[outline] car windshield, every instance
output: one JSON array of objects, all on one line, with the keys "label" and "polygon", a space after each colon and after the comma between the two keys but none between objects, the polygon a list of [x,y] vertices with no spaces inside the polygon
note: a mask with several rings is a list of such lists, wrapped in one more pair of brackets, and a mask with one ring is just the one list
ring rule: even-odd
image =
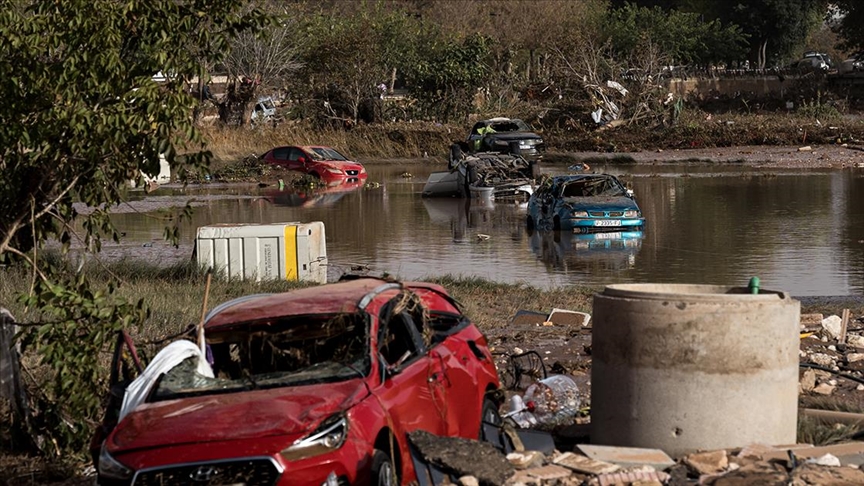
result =
[{"label": "car windshield", "polygon": [[586,177],[573,180],[565,183],[562,188],[560,193],[562,198],[577,197],[611,197],[622,196],[626,194],[626,189],[617,180],[612,177],[606,176],[597,176],[595,177]]},{"label": "car windshield", "polygon": [[531,131],[531,128],[520,119],[512,119],[502,122],[494,122],[490,125],[495,132],[508,132],[527,131]]},{"label": "car windshield", "polygon": [[188,359],[162,376],[154,388],[149,401],[156,401],[184,397],[254,389],[301,385],[339,381],[365,376],[371,367],[368,333],[368,322],[364,314],[339,314],[324,316],[293,316],[233,325],[231,330],[208,334],[208,358],[212,357],[213,379],[197,373],[195,358]]},{"label": "car windshield", "polygon": [[309,149],[310,155],[314,160],[330,160],[345,161],[350,160],[334,149],[327,147],[314,147]]}]

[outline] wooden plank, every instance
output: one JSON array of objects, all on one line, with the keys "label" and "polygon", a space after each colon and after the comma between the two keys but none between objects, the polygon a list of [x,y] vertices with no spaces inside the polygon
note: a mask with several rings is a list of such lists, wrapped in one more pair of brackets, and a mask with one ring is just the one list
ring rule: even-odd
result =
[{"label": "wooden plank", "polygon": [[850,317],[850,313],[851,315],[850,309],[843,309],[842,313],[841,322],[841,326],[840,335],[838,339],[839,343],[845,343],[846,339],[848,324]]}]

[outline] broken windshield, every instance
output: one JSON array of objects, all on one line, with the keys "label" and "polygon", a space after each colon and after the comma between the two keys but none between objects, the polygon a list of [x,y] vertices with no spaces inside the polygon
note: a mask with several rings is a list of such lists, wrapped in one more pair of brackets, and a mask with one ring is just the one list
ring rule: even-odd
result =
[{"label": "broken windshield", "polygon": [[531,131],[531,129],[526,123],[519,119],[513,119],[502,122],[496,122],[491,125],[492,129],[496,132],[512,132]]},{"label": "broken windshield", "polygon": [[561,196],[565,198],[574,197],[614,197],[626,195],[626,189],[614,178],[607,176],[599,177],[587,177],[576,179],[565,184],[561,190]]},{"label": "broken windshield", "polygon": [[347,161],[348,159],[340,153],[334,149],[327,147],[314,147],[310,149],[310,153],[311,157],[315,160],[328,160]]},{"label": "broken windshield", "polygon": [[195,360],[190,359],[166,373],[154,388],[150,401],[251,389],[340,381],[367,375],[371,365],[367,321],[362,314],[339,314],[327,316],[294,316],[233,325],[230,330],[207,335],[208,359],[212,359],[212,366],[215,378],[204,377],[195,372]]}]

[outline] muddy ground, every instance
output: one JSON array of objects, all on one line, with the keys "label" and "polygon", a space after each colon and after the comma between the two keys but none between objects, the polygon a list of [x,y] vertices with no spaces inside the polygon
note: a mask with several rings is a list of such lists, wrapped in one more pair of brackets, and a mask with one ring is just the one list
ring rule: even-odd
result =
[{"label": "muddy ground", "polygon": [[[590,405],[591,327],[575,323],[552,325],[524,321],[507,325],[481,326],[488,336],[505,382],[512,382],[512,371],[517,367],[524,372],[521,386],[514,386],[510,393],[520,393],[544,368],[548,374],[566,374],[572,376],[579,387],[584,410]],[[679,150],[648,150],[624,153],[585,152],[548,154],[545,163],[553,164],[586,161],[630,162],[652,164],[691,162],[708,162],[718,164],[736,164],[746,167],[787,169],[864,168],[864,147],[831,144],[806,146],[752,146]],[[829,370],[817,370],[811,387],[803,367],[801,371],[802,384],[801,402],[803,406],[855,411],[864,411],[864,361],[856,355],[864,355],[864,337],[854,341],[857,345],[839,343],[836,338],[825,336],[820,324],[812,321],[801,331],[813,331],[812,335],[801,339],[801,363],[820,366]],[[91,484],[93,479],[78,474],[69,479],[67,469],[56,469],[54,462],[17,455],[12,450],[0,457],[0,484]],[[850,309],[851,315],[848,328],[850,336],[864,336],[864,296],[826,296],[801,298],[802,314],[842,315],[843,309]],[[511,363],[510,355],[534,352],[543,366],[524,358]],[[408,162],[390,160],[379,163],[430,163],[416,159]],[[482,306],[483,302],[465,302],[470,307]],[[550,308],[531,308],[532,311],[549,312]],[[578,422],[586,422],[588,417],[579,417]],[[368,164],[375,164],[374,160],[362,160]],[[253,177],[244,179],[248,182],[258,180]],[[577,309],[590,312],[590,308]]]}]

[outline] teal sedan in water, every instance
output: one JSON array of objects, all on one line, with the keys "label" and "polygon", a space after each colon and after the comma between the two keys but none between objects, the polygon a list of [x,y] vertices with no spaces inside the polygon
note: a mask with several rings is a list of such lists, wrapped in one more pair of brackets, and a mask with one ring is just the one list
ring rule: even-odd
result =
[{"label": "teal sedan in water", "polygon": [[544,181],[529,199],[527,223],[529,229],[546,229],[571,231],[575,234],[586,234],[606,232],[639,231],[643,229],[645,221],[632,193],[615,176],[607,174],[578,174],[554,176]]}]

